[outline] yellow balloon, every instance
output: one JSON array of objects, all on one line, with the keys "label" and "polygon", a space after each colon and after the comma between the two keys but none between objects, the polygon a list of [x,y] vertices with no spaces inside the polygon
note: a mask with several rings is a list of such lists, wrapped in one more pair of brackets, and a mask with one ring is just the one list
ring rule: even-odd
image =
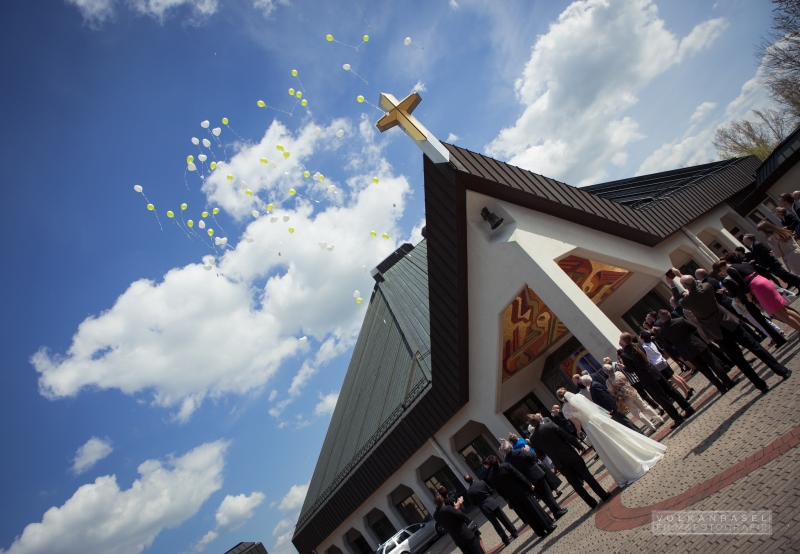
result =
[{"label": "yellow balloon", "polygon": [[224,117],[222,118],[222,122],[224,125],[228,125],[229,121],[228,118]]},{"label": "yellow balloon", "polygon": [[289,88],[288,91],[289,95],[295,96],[295,89],[291,88]]},{"label": "yellow balloon", "polygon": [[365,100],[364,96],[363,95],[359,95],[357,96],[357,100],[359,103],[363,103]]},{"label": "yellow balloon", "polygon": [[298,71],[295,69],[294,68],[291,72],[292,76],[296,76],[295,77],[298,75]]},{"label": "yellow balloon", "polygon": [[189,206],[185,203],[182,203],[180,207],[182,211],[186,210],[188,207]]},{"label": "yellow balloon", "polygon": [[274,208],[274,204],[270,203],[266,206],[267,211],[272,211]]},{"label": "yellow balloon", "polygon": [[284,159],[288,159],[290,156],[290,152],[286,151],[283,154]]},{"label": "yellow balloon", "polygon": [[295,195],[296,194],[296,190],[292,188],[290,188],[288,192],[290,195],[291,196]]},{"label": "yellow balloon", "polygon": [[260,162],[263,164],[267,164],[268,162],[268,161],[265,157],[261,157],[263,158],[260,158]]},{"label": "yellow balloon", "polygon": [[213,162],[213,160],[210,164],[210,168],[211,170],[215,170],[217,166],[216,162]]},{"label": "yellow balloon", "polygon": [[257,102],[257,106],[261,108],[267,107],[264,101],[262,100],[258,100]]},{"label": "yellow balloon", "polygon": [[215,207],[214,209],[213,207],[212,214],[214,214],[215,215],[219,213],[219,208]]},{"label": "yellow balloon", "polygon": [[359,297],[360,298],[356,298],[356,302],[357,304],[361,304],[363,301],[363,299]]},{"label": "yellow balloon", "polygon": [[214,230],[212,229],[208,229],[207,232],[208,236],[213,236],[214,232]]},{"label": "yellow balloon", "polygon": [[382,237],[384,240],[388,240],[389,239],[389,235],[387,233],[383,233],[382,236]]},{"label": "yellow balloon", "polygon": [[234,181],[233,180],[233,176],[232,174],[228,174],[227,176],[227,180],[230,182]]},{"label": "yellow balloon", "polygon": [[325,180],[324,175],[320,174],[319,180],[321,181],[321,182]]},{"label": "yellow balloon", "polygon": [[304,171],[303,174],[303,176],[307,178],[310,177],[310,172],[308,171]]},{"label": "yellow balloon", "polygon": [[279,144],[277,144],[276,147],[277,150],[280,151],[284,151],[284,149],[283,145]]},{"label": "yellow balloon", "polygon": [[329,42],[334,40],[334,38],[331,34],[327,34],[329,35],[326,35],[326,40],[329,41]]},{"label": "yellow balloon", "polygon": [[294,233],[295,229],[292,227],[291,226],[288,230],[289,233],[292,234]]},{"label": "yellow balloon", "polygon": [[194,161],[194,157],[192,155],[188,155],[190,156],[187,156],[187,164],[190,163],[192,163]]},{"label": "yellow balloon", "polygon": [[308,103],[306,99],[302,99],[304,100],[301,100],[301,106],[305,107],[306,105],[307,107]]},{"label": "yellow balloon", "polygon": [[193,220],[189,219],[187,222],[188,227],[191,228],[195,225],[194,224]]},{"label": "yellow balloon", "polygon": [[252,197],[253,195],[253,194],[252,190],[248,189],[246,189],[245,192],[246,195]]},{"label": "yellow balloon", "polygon": [[151,211],[155,210],[154,209],[154,205],[152,203],[148,203],[150,204],[147,204],[147,209]]},{"label": "yellow balloon", "polygon": [[379,182],[379,181],[378,177],[373,177],[372,180],[373,184],[378,184]]},{"label": "yellow balloon", "polygon": [[363,41],[366,42],[370,41],[369,40],[369,36],[368,35],[364,35],[363,37]]},{"label": "yellow balloon", "polygon": [[209,215],[210,214],[206,211],[203,211],[201,214],[201,215],[203,218],[207,218]]},{"label": "yellow balloon", "polygon": [[372,237],[376,237],[377,235],[376,231],[372,230],[371,229],[370,234]]},{"label": "yellow balloon", "polygon": [[172,211],[167,211],[166,214],[168,218],[174,218],[174,212]]},{"label": "yellow balloon", "polygon": [[301,97],[302,99],[302,93],[301,91],[297,91],[295,94],[296,98],[300,99]]}]

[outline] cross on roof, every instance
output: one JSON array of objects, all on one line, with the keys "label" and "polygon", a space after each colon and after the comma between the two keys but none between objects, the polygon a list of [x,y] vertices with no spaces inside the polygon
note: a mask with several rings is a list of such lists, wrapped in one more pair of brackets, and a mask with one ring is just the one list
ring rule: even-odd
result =
[{"label": "cross on roof", "polygon": [[421,101],[421,96],[415,91],[399,102],[393,95],[386,93],[381,93],[379,104],[388,113],[377,122],[376,126],[379,131],[383,132],[399,124],[403,130],[434,163],[444,163],[449,162],[449,151],[411,114]]}]

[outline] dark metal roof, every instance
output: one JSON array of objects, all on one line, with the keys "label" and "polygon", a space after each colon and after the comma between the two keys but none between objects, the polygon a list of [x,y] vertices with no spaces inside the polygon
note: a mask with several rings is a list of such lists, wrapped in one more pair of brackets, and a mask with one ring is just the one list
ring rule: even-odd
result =
[{"label": "dark metal roof", "polygon": [[[434,164],[423,155],[425,176],[425,204],[428,217],[438,214],[427,226],[426,239],[385,272],[376,285],[367,315],[373,317],[362,328],[351,363],[329,431],[337,436],[337,440],[327,438],[299,520],[292,541],[299,552],[309,554],[460,409],[468,401],[468,351],[467,344],[468,328],[466,302],[466,217],[454,207],[465,202],[465,192],[457,190],[453,168],[448,164]],[[387,408],[375,417],[386,417],[334,477],[333,466],[341,467],[348,455],[344,453],[325,454],[327,450],[335,451],[345,447],[352,450],[351,429],[345,431],[341,423],[353,406],[374,406],[367,397],[375,390],[382,395],[383,389],[369,386],[370,380],[382,378],[364,375],[360,366],[367,350],[376,350],[374,345],[358,345],[373,340],[389,341],[373,330],[388,325],[395,327],[385,336],[400,334],[412,353],[421,352],[416,358],[417,367],[412,374],[409,366],[407,375],[417,382],[391,413],[385,414],[397,397],[398,388],[387,402]],[[402,367],[369,362],[375,373],[402,374]],[[358,426],[358,444],[367,436],[359,419],[352,419]],[[377,314],[386,312],[394,317],[393,323],[376,320]],[[427,373],[432,382],[415,376]],[[334,419],[342,431],[334,430]]]},{"label": "dark metal roof", "polygon": [[252,542],[241,542],[235,546],[224,554],[268,554],[266,549],[261,542],[256,543]]},{"label": "dark metal roof", "polygon": [[757,174],[757,181],[759,189],[764,191],[772,185],[790,169],[800,161],[800,126],[780,143],[758,169]]},{"label": "dark metal roof", "polygon": [[737,160],[726,160],[706,164],[609,182],[583,187],[582,190],[627,206],[637,209],[648,208],[659,202],[691,187],[708,177],[737,162]]},{"label": "dark metal roof", "polygon": [[[578,188],[449,144],[445,144],[451,154],[451,159],[460,170],[456,172],[458,181],[468,189],[605,232],[647,245],[654,246],[690,222],[726,200],[753,182],[755,172],[760,162],[755,156],[730,160],[699,178],[699,170],[692,183],[640,209],[618,203],[588,191],[584,188]],[[635,179],[644,180],[651,176],[643,176]]]}]

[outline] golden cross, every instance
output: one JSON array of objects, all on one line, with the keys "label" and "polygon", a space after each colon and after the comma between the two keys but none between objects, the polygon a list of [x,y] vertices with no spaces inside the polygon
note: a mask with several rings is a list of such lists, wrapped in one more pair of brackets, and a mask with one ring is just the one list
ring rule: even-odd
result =
[{"label": "golden cross", "polygon": [[383,132],[395,126],[399,125],[403,130],[423,151],[435,163],[445,163],[449,161],[449,151],[412,115],[413,111],[422,100],[419,94],[414,92],[399,102],[393,95],[386,93],[381,93],[379,104],[388,113],[377,122],[376,126],[379,131]]}]

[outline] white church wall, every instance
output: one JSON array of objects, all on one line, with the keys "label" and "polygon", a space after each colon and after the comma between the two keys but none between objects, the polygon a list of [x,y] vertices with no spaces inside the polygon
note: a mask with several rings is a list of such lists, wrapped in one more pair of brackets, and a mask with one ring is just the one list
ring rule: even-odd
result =
[{"label": "white church wall", "polygon": [[768,189],[767,193],[777,200],[781,193],[791,193],[796,190],[800,190],[800,164],[797,164],[786,173],[773,185]]}]

